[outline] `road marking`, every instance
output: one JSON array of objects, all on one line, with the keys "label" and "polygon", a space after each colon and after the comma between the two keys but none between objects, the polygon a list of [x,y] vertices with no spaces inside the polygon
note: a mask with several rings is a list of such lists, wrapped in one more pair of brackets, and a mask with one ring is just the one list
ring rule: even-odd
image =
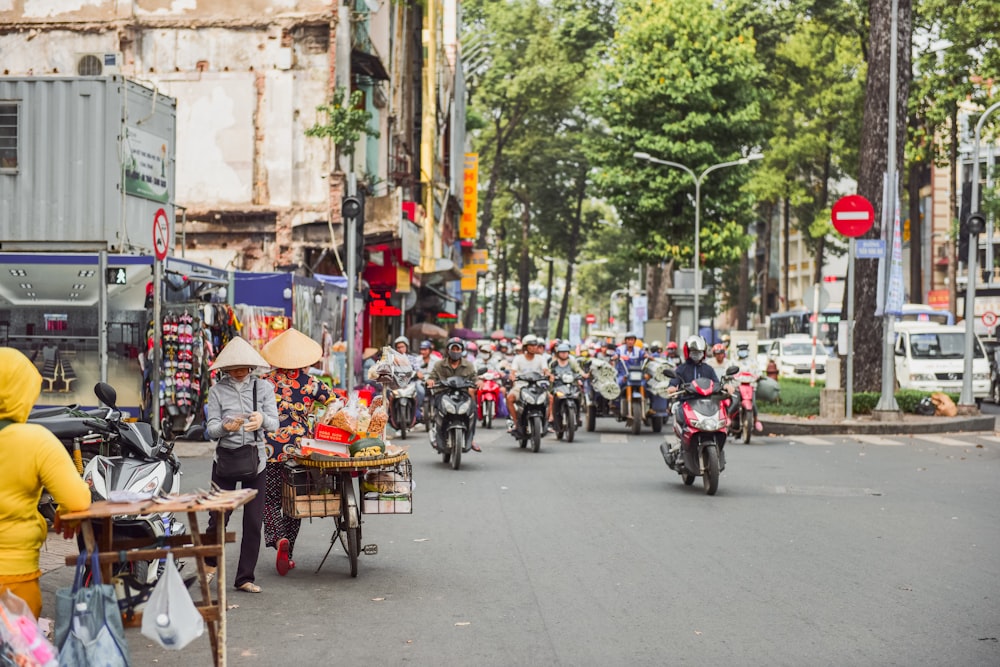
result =
[{"label": "road marking", "polygon": [[881,446],[903,446],[905,443],[895,440],[878,436],[868,435],[859,435],[851,434],[848,437],[866,444]]},{"label": "road marking", "polygon": [[628,442],[628,436],[621,434],[600,434],[600,444],[624,444]]},{"label": "road marking", "polygon": [[828,446],[832,444],[831,439],[812,436],[790,436],[791,441],[794,443],[812,446]]},{"label": "road marking", "polygon": [[816,486],[801,486],[790,485],[786,486],[773,486],[775,494],[790,495],[817,496],[844,497],[882,496],[882,492],[868,488],[840,487]]},{"label": "road marking", "polygon": [[974,447],[976,443],[974,442],[966,441],[940,436],[932,435],[928,434],[926,440],[934,444],[939,444],[947,446],[966,447]]}]

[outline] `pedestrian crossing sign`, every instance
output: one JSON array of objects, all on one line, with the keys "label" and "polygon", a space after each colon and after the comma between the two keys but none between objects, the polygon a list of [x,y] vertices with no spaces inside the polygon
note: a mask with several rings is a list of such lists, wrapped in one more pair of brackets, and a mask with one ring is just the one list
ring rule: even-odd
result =
[{"label": "pedestrian crossing sign", "polygon": [[106,284],[111,285],[127,285],[127,273],[125,267],[106,268]]}]

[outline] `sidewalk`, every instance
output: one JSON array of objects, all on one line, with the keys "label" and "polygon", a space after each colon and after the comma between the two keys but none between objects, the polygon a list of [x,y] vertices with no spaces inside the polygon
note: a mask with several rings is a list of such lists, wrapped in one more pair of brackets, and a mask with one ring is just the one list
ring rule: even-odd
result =
[{"label": "sidewalk", "polygon": [[881,435],[974,432],[994,432],[997,428],[995,415],[958,416],[954,417],[928,417],[904,413],[899,421],[878,421],[867,415],[858,416],[851,420],[824,420],[817,417],[800,417],[784,415],[759,414],[766,435],[806,435],[861,434]]}]

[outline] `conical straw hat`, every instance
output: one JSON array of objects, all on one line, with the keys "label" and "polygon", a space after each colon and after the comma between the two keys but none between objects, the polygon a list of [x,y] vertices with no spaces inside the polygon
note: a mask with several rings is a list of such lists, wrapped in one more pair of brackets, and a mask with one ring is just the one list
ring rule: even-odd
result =
[{"label": "conical straw hat", "polygon": [[209,370],[217,370],[238,367],[267,367],[268,363],[244,338],[236,336],[220,351]]},{"label": "conical straw hat", "polygon": [[320,344],[296,329],[290,328],[267,343],[261,351],[262,356],[272,367],[284,369],[299,369],[311,366],[322,358],[322,348]]}]

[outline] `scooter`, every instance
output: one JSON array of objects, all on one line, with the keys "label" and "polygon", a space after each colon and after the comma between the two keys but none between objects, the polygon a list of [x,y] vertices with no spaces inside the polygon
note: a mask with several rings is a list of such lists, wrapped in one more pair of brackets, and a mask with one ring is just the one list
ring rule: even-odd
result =
[{"label": "scooter", "polygon": [[528,441],[532,442],[532,450],[537,453],[540,449],[541,438],[546,432],[546,416],[548,405],[548,397],[549,381],[540,373],[532,372],[517,376],[517,381],[525,383],[518,395],[516,403],[517,407],[518,419],[516,426],[517,437],[521,448],[526,448]]},{"label": "scooter", "polygon": [[[691,485],[697,476],[702,476],[705,494],[713,496],[717,492],[720,474],[725,468],[724,447],[727,435],[730,394],[722,389],[722,385],[705,378],[699,378],[688,384],[682,385],[679,392],[674,395],[674,433],[677,438],[677,446],[669,447],[666,441],[659,447],[667,465],[681,476],[685,485]],[[727,369],[727,375],[735,374],[740,369],[734,366]],[[674,371],[669,369],[665,372],[671,377],[675,377]]]},{"label": "scooter", "polygon": [[[94,426],[118,444],[121,454],[117,456],[98,455],[92,458],[84,470],[83,479],[90,486],[93,500],[106,500],[118,496],[151,498],[166,494],[177,494],[180,489],[180,462],[173,450],[173,444],[154,434],[149,424],[144,422],[125,422],[116,406],[117,394],[107,383],[99,383],[94,387],[98,398],[113,410],[109,420],[94,421]],[[146,514],[115,516],[112,523],[113,543],[131,539],[139,539],[147,543],[154,543],[166,535],[185,535],[188,529],[170,513],[151,512]],[[119,605],[134,611],[142,604],[163,572],[165,560],[127,562],[114,567],[123,584],[119,589]],[[100,541],[101,525],[94,525],[95,537]],[[79,536],[80,548],[85,548]]]},{"label": "scooter", "polygon": [[736,383],[740,401],[738,408],[733,406],[729,430],[729,434],[734,437],[741,437],[744,444],[749,444],[754,426],[754,405],[757,377],[749,371],[740,371],[734,375],[732,379]]},{"label": "scooter", "polygon": [[646,388],[649,401],[648,414],[648,421],[653,433],[660,433],[664,423],[670,418],[669,401],[667,390],[669,386],[670,378],[664,375],[663,371],[671,366],[664,359],[650,358],[644,366],[644,375],[646,379]]},{"label": "scooter", "polygon": [[481,381],[477,389],[477,414],[484,428],[491,428],[493,420],[498,415],[496,407],[500,404],[501,388],[499,382],[503,376],[495,369],[488,369],[480,374]]},{"label": "scooter", "polygon": [[574,442],[576,428],[580,425],[580,407],[581,391],[578,376],[568,368],[562,369],[554,367],[554,381],[551,391],[553,398],[552,413],[557,439],[562,440],[565,435],[566,442]]},{"label": "scooter", "polygon": [[644,360],[619,360],[618,364],[624,369],[624,379],[623,392],[619,403],[618,420],[627,422],[632,434],[637,436],[641,430],[641,426],[646,414],[646,405],[645,384],[643,368]]},{"label": "scooter", "polygon": [[451,463],[451,467],[457,471],[460,467],[462,454],[469,451],[472,446],[476,418],[473,400],[468,390],[475,385],[464,378],[454,376],[445,379],[430,389],[435,405],[429,431],[431,444],[442,455],[444,463]]},{"label": "scooter", "polygon": [[407,430],[411,430],[416,426],[417,404],[417,381],[413,381],[389,391],[389,408],[388,413],[390,425],[399,433],[402,439],[407,439]]}]

